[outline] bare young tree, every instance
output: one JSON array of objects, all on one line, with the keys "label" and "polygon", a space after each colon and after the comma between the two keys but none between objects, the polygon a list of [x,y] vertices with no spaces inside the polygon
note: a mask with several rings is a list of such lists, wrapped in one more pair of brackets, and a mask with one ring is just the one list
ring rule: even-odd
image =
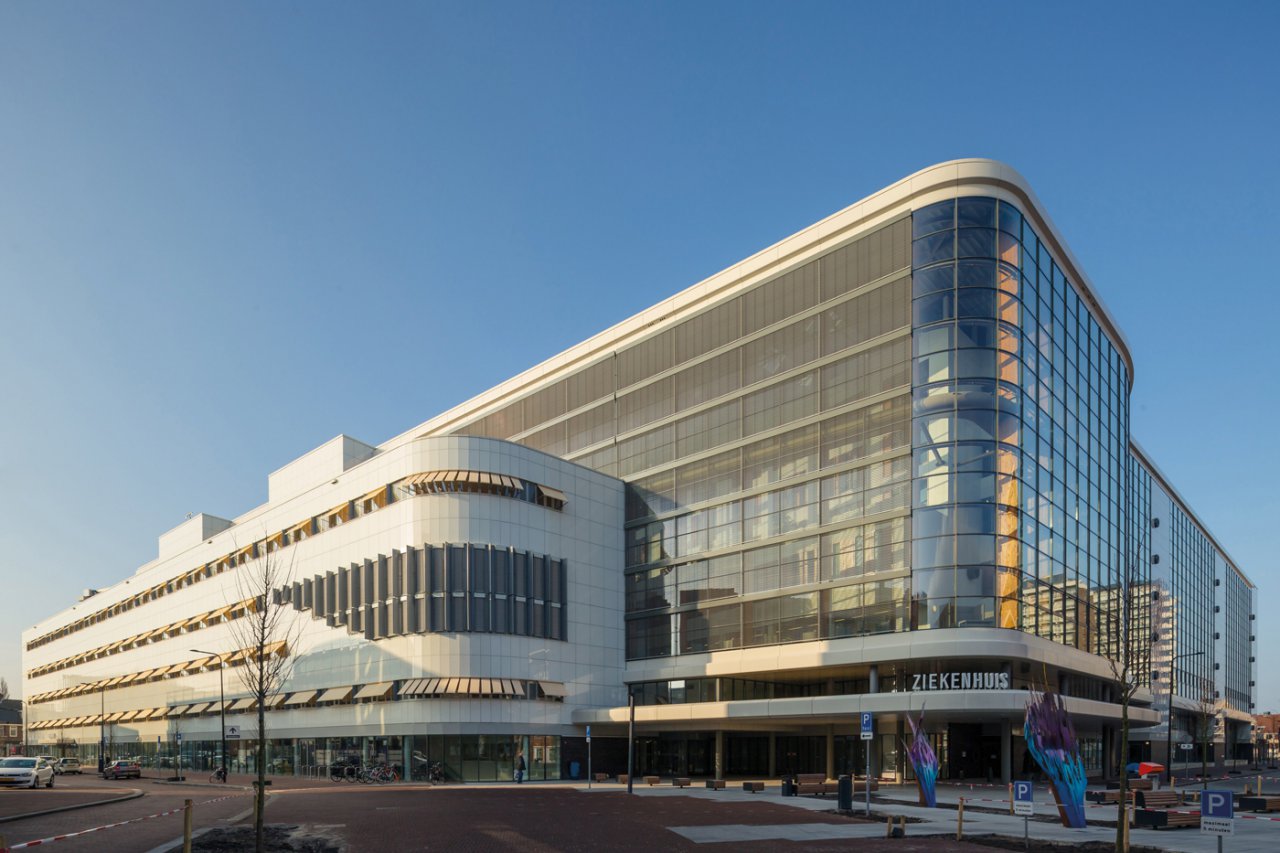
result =
[{"label": "bare young tree", "polygon": [[251,602],[244,617],[230,623],[230,629],[238,649],[244,653],[244,663],[237,671],[242,684],[256,702],[257,723],[255,733],[257,778],[255,782],[255,851],[264,851],[264,825],[267,741],[266,709],[281,691],[291,674],[294,660],[293,651],[302,626],[290,604],[285,601],[282,591],[292,583],[293,561],[285,563],[265,542],[258,543],[258,556],[236,569],[236,590],[239,600]]},{"label": "bare young tree", "polygon": [[1121,721],[1117,759],[1119,767],[1119,793],[1115,847],[1116,853],[1126,853],[1129,848],[1127,827],[1128,775],[1125,769],[1126,764],[1130,725],[1130,707],[1135,694],[1147,684],[1150,670],[1152,644],[1145,631],[1150,625],[1141,608],[1149,606],[1150,590],[1146,585],[1126,583],[1118,591],[1119,629],[1112,652],[1108,657],[1112,682],[1121,711]]},{"label": "bare young tree", "polygon": [[0,701],[8,700],[9,694],[9,688],[7,684],[7,680],[0,676]]},{"label": "bare young tree", "polygon": [[1210,687],[1202,687],[1197,700],[1195,712],[1196,716],[1197,736],[1200,743],[1202,770],[1201,774],[1202,790],[1207,789],[1209,756],[1213,743],[1213,739],[1216,729],[1218,710],[1218,704]]}]

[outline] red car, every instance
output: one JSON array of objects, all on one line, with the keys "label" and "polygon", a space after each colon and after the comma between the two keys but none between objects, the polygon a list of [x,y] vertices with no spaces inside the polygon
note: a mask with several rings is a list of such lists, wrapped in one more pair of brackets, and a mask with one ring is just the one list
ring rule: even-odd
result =
[{"label": "red car", "polygon": [[108,764],[103,770],[102,775],[104,779],[140,778],[141,774],[141,767],[138,763],[126,760],[116,760]]}]

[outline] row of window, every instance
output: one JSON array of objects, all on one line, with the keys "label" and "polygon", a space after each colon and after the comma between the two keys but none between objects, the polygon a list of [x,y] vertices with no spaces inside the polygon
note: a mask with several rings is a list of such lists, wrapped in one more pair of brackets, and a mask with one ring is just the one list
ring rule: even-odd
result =
[{"label": "row of window", "polygon": [[834,532],[713,558],[629,573],[626,577],[626,606],[629,613],[660,608],[675,608],[700,602],[823,582],[843,582],[906,570],[909,519],[901,517]]},{"label": "row of window", "polygon": [[276,600],[310,612],[312,617],[372,640],[401,635],[444,632],[497,633],[560,640],[567,639],[567,570],[565,560],[516,549],[474,544],[448,545],[407,549],[296,582],[276,592]]},{"label": "row of window", "polygon": [[154,600],[278,550],[378,510],[398,499],[420,495],[468,492],[501,496],[533,503],[556,510],[563,510],[566,496],[558,490],[518,478],[485,472],[463,471],[436,471],[409,476],[373,490],[358,498],[346,501],[321,514],[307,518],[285,529],[154,586],[127,599],[92,613],[56,630],[37,637],[25,646],[30,650],[76,632]]},{"label": "row of window", "polygon": [[256,610],[256,599],[247,599],[240,602],[213,610],[97,647],[88,651],[54,661],[29,671],[26,677],[33,678],[72,667],[93,660],[120,653],[149,644],[176,637],[241,617]]}]

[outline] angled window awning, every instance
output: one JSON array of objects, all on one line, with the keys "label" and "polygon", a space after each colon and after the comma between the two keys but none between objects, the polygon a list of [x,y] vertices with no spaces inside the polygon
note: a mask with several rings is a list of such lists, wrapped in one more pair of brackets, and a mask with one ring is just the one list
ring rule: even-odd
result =
[{"label": "angled window awning", "polygon": [[365,685],[354,695],[354,699],[384,699],[388,697],[393,689],[394,682],[385,682]]},{"label": "angled window awning", "polygon": [[143,711],[139,709],[136,709],[125,712],[120,719],[120,722],[128,722],[137,719]]},{"label": "angled window awning", "polygon": [[257,697],[246,697],[233,700],[227,710],[232,711],[240,711],[249,710],[255,708],[257,704]]},{"label": "angled window awning", "polygon": [[189,704],[183,704],[179,705],[168,707],[165,716],[172,717],[182,716],[191,705]]},{"label": "angled window awning", "polygon": [[110,713],[105,719],[105,722],[114,722],[118,721],[123,717],[126,712],[122,711]]},{"label": "angled window awning", "polygon": [[284,705],[287,693],[282,692],[267,697],[265,703],[264,702],[266,708],[278,708]]},{"label": "angled window awning", "polygon": [[200,714],[206,711],[215,703],[206,702],[202,702],[191,705],[184,713],[183,716],[191,716]]},{"label": "angled window awning", "polygon": [[563,698],[567,696],[566,686],[562,683],[545,681],[541,681],[539,684],[544,695],[550,697]]},{"label": "angled window awning", "polygon": [[318,691],[312,690],[295,693],[283,704],[286,706],[296,706],[308,704],[316,697]]},{"label": "angled window awning", "polygon": [[323,694],[319,696],[317,702],[334,702],[345,701],[350,698],[354,689],[353,685],[344,687],[336,687],[325,690]]},{"label": "angled window awning", "polygon": [[551,500],[558,501],[563,504],[567,502],[566,495],[561,491],[557,489],[539,484],[538,488],[544,497]]}]

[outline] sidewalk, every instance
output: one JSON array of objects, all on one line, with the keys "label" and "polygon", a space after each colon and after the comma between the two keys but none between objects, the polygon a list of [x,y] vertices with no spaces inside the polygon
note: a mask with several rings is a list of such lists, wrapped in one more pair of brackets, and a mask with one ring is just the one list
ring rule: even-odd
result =
[{"label": "sidewalk", "polygon": [[[989,789],[975,791],[972,799],[967,789],[941,785],[938,790],[939,809],[918,807],[915,787],[881,787],[872,797],[872,812],[881,822],[869,823],[748,826],[737,824],[669,828],[694,842],[744,842],[777,839],[801,840],[883,838],[885,830],[883,822],[885,815],[903,815],[921,823],[907,823],[907,836],[955,836],[957,820],[956,804],[962,795],[968,803],[983,798],[996,800],[1000,795]],[[687,789],[641,786],[633,790],[639,796],[685,796],[713,802],[767,802],[820,813],[835,810],[835,797],[781,797],[776,788],[757,794],[728,789],[717,791],[691,787]],[[1194,829],[1156,831],[1133,828],[1130,842],[1185,853],[1216,853],[1216,838]],[[1235,834],[1228,843],[1232,853],[1273,853],[1280,848],[1280,823],[1236,818]],[[1032,819],[1026,825],[1031,838],[1066,844],[1094,841],[1106,843],[1115,840],[1114,826],[1091,825],[1083,829],[1064,828],[1060,823]],[[965,838],[994,835],[1022,838],[1024,819],[1001,813],[996,814],[965,809],[964,830]],[[1043,817],[1055,814],[1052,797],[1044,786],[1036,785],[1036,814]],[[1088,810],[1098,813],[1098,820],[1115,819],[1116,809],[1112,806]],[[1007,799],[994,803],[974,803],[994,808],[1007,808]],[[619,785],[596,786],[595,790],[619,789]],[[859,812],[860,799],[855,798],[855,817]]]}]

